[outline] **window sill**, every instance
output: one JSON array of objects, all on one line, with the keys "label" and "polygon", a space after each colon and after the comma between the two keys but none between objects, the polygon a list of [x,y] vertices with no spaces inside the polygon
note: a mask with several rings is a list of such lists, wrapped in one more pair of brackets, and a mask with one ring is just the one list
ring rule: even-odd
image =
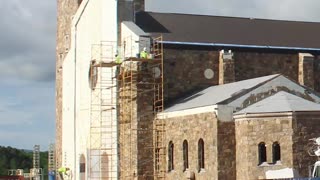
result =
[{"label": "window sill", "polygon": [[173,170],[171,170],[167,172],[168,174],[175,173],[175,172],[174,168]]},{"label": "window sill", "polygon": [[282,165],[281,161],[277,161],[276,163],[272,163],[264,162],[258,165],[258,167],[262,167],[275,166]]}]

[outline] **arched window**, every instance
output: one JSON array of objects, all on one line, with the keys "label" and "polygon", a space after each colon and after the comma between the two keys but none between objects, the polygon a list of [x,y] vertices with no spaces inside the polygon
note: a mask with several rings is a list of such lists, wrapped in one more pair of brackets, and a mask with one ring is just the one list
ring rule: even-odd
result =
[{"label": "arched window", "polygon": [[86,160],[84,155],[82,154],[81,153],[80,160],[79,169],[80,175],[79,179],[81,180],[85,180],[86,174]]},{"label": "arched window", "polygon": [[169,142],[168,151],[168,171],[172,171],[174,168],[174,143],[173,145],[172,141]]},{"label": "arched window", "polygon": [[199,139],[198,144],[198,164],[199,172],[202,168],[203,170],[205,166],[204,161],[205,157],[204,159],[204,143],[203,139]]},{"label": "arched window", "polygon": [[273,163],[277,163],[276,162],[281,160],[281,153],[280,144],[278,142],[274,142],[272,148],[273,159]]},{"label": "arched window", "polygon": [[183,145],[183,171],[187,170],[189,168],[188,157],[188,144],[187,140],[184,140]]},{"label": "arched window", "polygon": [[266,148],[266,146],[264,142],[260,142],[262,143],[259,143],[258,148],[259,163],[259,165],[262,164],[262,163],[267,161]]}]

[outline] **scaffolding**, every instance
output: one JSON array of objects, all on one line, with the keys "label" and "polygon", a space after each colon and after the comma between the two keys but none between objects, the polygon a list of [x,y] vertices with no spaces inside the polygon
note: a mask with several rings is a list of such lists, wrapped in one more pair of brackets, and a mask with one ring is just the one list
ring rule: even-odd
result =
[{"label": "scaffolding", "polygon": [[[122,64],[119,76],[119,96],[120,114],[119,129],[120,135],[119,139],[120,145],[120,179],[150,179],[151,176],[154,179],[165,179],[165,168],[163,168],[165,161],[164,139],[165,133],[165,125],[156,118],[158,113],[163,111],[163,47],[161,43],[162,37],[151,39],[146,44],[151,44],[150,48],[148,48],[150,53],[148,58],[132,57],[132,49],[136,51],[138,48],[133,46],[133,40],[129,38],[124,39],[124,55],[126,58]],[[145,47],[140,40],[139,48]]]},{"label": "scaffolding", "polygon": [[115,58],[116,47],[114,42],[102,42],[99,44],[92,45],[91,53],[90,78],[91,95],[90,114],[90,128],[89,173],[89,179],[117,179],[117,163],[118,165],[117,156],[117,137],[116,98],[117,94],[116,92],[117,80],[115,75],[118,64],[114,62]]},{"label": "scaffolding", "polygon": [[[166,159],[164,147],[165,131],[165,126],[160,120],[156,118],[158,113],[163,111],[163,54],[162,37],[152,39],[148,39],[146,45],[134,46],[135,41],[130,38],[125,39],[120,48],[114,48],[116,43],[108,42],[103,42],[92,46],[91,52],[90,79],[91,94],[90,119],[89,179],[151,179],[165,179],[165,157]],[[149,57],[145,59],[141,58],[134,53],[139,52],[141,48],[148,45]],[[121,50],[118,57],[122,59],[122,63],[116,62],[116,53]]]},{"label": "scaffolding", "polygon": [[38,169],[40,168],[40,145],[34,145],[33,156],[33,168]]},{"label": "scaffolding", "polygon": [[52,142],[49,146],[48,153],[48,172],[55,172],[56,168],[55,163],[55,146]]},{"label": "scaffolding", "polygon": [[34,168],[30,169],[30,175],[31,179],[38,180],[43,179],[43,175],[42,168],[40,168],[40,145],[34,145],[33,156],[33,167]]}]

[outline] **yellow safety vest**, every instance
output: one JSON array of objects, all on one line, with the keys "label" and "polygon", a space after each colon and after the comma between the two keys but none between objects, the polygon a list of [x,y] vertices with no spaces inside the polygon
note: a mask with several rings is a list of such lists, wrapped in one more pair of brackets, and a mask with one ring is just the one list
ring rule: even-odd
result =
[{"label": "yellow safety vest", "polygon": [[121,62],[121,58],[118,56],[117,55],[115,62],[118,64],[122,63]]},{"label": "yellow safety vest", "polygon": [[59,173],[65,173],[66,172],[66,168],[64,167],[60,167],[58,170]]},{"label": "yellow safety vest", "polygon": [[145,51],[141,51],[140,55],[140,59],[141,58],[147,59],[148,53]]}]

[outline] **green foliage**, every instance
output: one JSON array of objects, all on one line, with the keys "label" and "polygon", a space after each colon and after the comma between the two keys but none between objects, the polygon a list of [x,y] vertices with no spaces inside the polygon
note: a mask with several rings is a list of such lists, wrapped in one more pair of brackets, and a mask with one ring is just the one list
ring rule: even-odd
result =
[{"label": "green foliage", "polygon": [[[25,172],[29,172],[33,165],[32,158],[33,160],[33,155],[32,151],[25,151],[10,147],[11,146],[6,147],[0,146],[0,175],[7,175],[9,169],[24,169]],[[48,159],[48,152],[40,152],[40,164],[41,168],[43,168],[45,174],[47,173]]]}]

